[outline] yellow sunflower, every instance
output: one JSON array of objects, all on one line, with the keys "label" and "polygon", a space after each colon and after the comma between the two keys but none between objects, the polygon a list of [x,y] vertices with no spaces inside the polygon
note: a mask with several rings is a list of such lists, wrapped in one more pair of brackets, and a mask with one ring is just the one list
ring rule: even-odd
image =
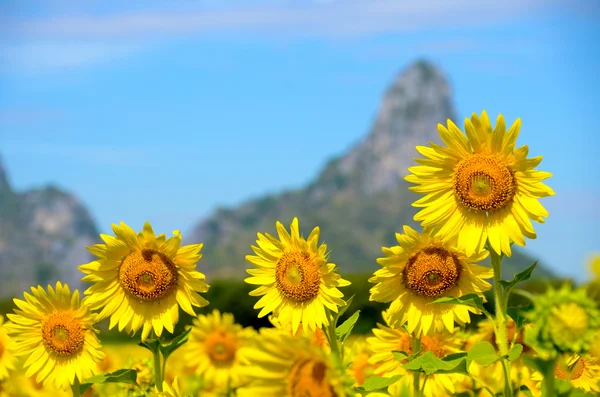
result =
[{"label": "yellow sunflower", "polygon": [[8,377],[10,371],[16,370],[15,369],[16,358],[13,353],[13,349],[11,345],[11,339],[8,335],[8,331],[4,324],[4,319],[2,315],[0,315],[0,381]]},{"label": "yellow sunflower", "polygon": [[404,178],[415,185],[409,190],[426,195],[412,204],[423,209],[415,215],[415,221],[420,221],[422,226],[434,228],[434,233],[446,241],[458,236],[458,244],[466,249],[467,256],[479,251],[488,240],[495,253],[511,255],[510,241],[522,246],[526,245],[524,237],[537,238],[531,220],[543,223],[549,212],[539,203],[538,198],[554,195],[553,190],[541,182],[550,177],[550,173],[533,169],[543,160],[541,156],[528,159],[528,146],[516,147],[516,140],[522,123],[518,118],[507,132],[502,114],[498,118],[494,131],[485,110],[479,118],[475,112],[470,119],[465,120],[466,135],[449,119],[447,128],[438,123],[438,130],[447,148],[431,143],[431,147],[417,146],[417,151],[425,157],[415,160],[421,165],[408,168],[411,173]]},{"label": "yellow sunflower", "polygon": [[354,386],[361,386],[366,380],[368,378],[374,374],[374,371],[377,366],[369,362],[374,353],[370,345],[363,336],[354,338],[351,344],[346,343],[344,346],[346,361],[351,363],[346,372],[354,379]]},{"label": "yellow sunflower", "polygon": [[[395,375],[404,375],[401,379],[387,389],[392,396],[403,396],[412,395],[413,389],[413,374],[404,368],[405,361],[399,361],[394,356],[393,351],[403,351],[409,355],[413,353],[410,336],[404,329],[395,329],[378,323],[377,328],[372,330],[374,335],[366,340],[374,354],[367,361],[376,366],[373,374],[389,377]],[[436,357],[441,358],[453,353],[458,352],[461,342],[456,336],[447,332],[440,332],[429,336],[424,334],[421,339],[421,348],[423,352],[432,352]],[[464,381],[465,376],[453,374],[436,374],[428,376],[423,392],[424,397],[451,396],[456,395],[456,385]],[[421,374],[421,382],[425,382],[425,375]]]},{"label": "yellow sunflower", "polygon": [[192,330],[188,341],[183,348],[183,356],[186,364],[210,386],[224,391],[229,387],[238,387],[242,381],[238,369],[240,364],[238,354],[239,349],[251,341],[255,333],[252,328],[244,328],[240,325],[235,323],[233,315],[229,313],[221,313],[216,309],[211,314],[198,316],[193,322]]},{"label": "yellow sunflower", "polygon": [[277,317],[271,314],[268,318],[272,325],[276,328],[293,336],[300,337],[305,337],[311,340],[312,343],[330,353],[331,349],[327,337],[324,332],[321,328],[317,328],[313,331],[309,327],[305,332],[302,326],[301,328],[302,322],[296,332],[292,332],[292,324],[288,323],[287,325],[283,326]]},{"label": "yellow sunflower", "polygon": [[475,293],[483,297],[483,292],[491,288],[490,284],[483,279],[494,276],[491,268],[474,264],[487,256],[487,252],[482,250],[469,256],[451,244],[442,242],[439,238],[432,236],[427,229],[421,234],[408,226],[404,226],[404,234],[395,234],[399,245],[382,249],[386,257],[376,260],[383,268],[376,271],[369,281],[376,284],[370,291],[370,301],[392,302],[387,312],[390,317],[390,326],[399,327],[406,323],[409,333],[422,331],[425,335],[431,331],[446,329],[452,333],[455,321],[462,326],[470,321],[470,312],[479,314],[479,310],[465,305],[443,304],[429,304],[436,299],[447,296],[458,297]]},{"label": "yellow sunflower", "polygon": [[176,376],[171,384],[165,381],[163,383],[163,392],[160,391],[156,388],[149,394],[153,397],[183,397],[184,395],[180,390],[179,382]]},{"label": "yellow sunflower", "polygon": [[15,309],[15,314],[7,314],[12,323],[5,324],[14,341],[14,353],[19,356],[29,356],[24,364],[27,377],[37,373],[36,381],[45,384],[53,384],[58,388],[66,389],[75,382],[75,377],[81,383],[96,372],[96,363],[101,361],[104,357],[99,340],[96,335],[97,331],[93,326],[96,320],[95,315],[91,314],[87,306],[80,303],[78,289],[72,295],[68,286],[57,282],[55,290],[49,284],[47,293],[41,286],[31,288],[32,295],[24,293],[25,301],[14,298],[14,302],[20,310]]},{"label": "yellow sunflower", "polygon": [[293,218],[290,235],[279,221],[276,225],[279,240],[268,234],[258,233],[257,246],[251,246],[256,255],[247,255],[246,260],[257,267],[247,270],[251,277],[245,278],[246,283],[260,286],[249,293],[253,296],[263,296],[253,307],[260,310],[258,318],[273,312],[283,326],[291,323],[293,333],[297,331],[301,323],[305,332],[309,328],[313,330],[329,324],[325,308],[338,312],[338,306],[344,306],[343,295],[337,288],[351,284],[335,272],[336,265],[328,262],[327,246],[323,243],[318,247],[319,228],[315,227],[306,240],[299,235],[298,218]]},{"label": "yellow sunflower", "polygon": [[589,263],[589,267],[592,273],[592,276],[594,280],[600,280],[600,253],[593,253],[590,257],[588,261]]},{"label": "yellow sunflower", "polygon": [[255,345],[239,349],[243,364],[240,371],[251,380],[249,384],[237,389],[237,397],[253,397],[260,396],[271,397],[293,396],[316,397],[346,397],[344,373],[332,363],[332,357],[316,346],[307,338],[295,337],[275,328],[263,328],[255,341]]},{"label": "yellow sunflower", "polygon": [[163,327],[172,334],[179,317],[179,305],[188,314],[196,316],[192,306],[201,307],[209,303],[197,293],[207,291],[209,287],[205,280],[205,275],[196,270],[196,264],[202,256],[199,252],[202,248],[202,244],[181,246],[181,236],[179,231],[173,231],[174,236],[166,240],[164,233],[156,237],[150,223],[145,223],[143,230],[137,235],[130,227],[121,222],[120,226],[113,223],[112,227],[116,237],[104,234],[100,236],[107,244],[97,244],[87,249],[99,259],[78,268],[87,275],[81,280],[95,283],[85,291],[87,303],[95,310],[100,308],[99,320],[110,316],[109,330],[118,324],[119,331],[126,329],[133,334],[142,327],[141,340],[145,341],[152,329],[158,337],[162,334]]},{"label": "yellow sunflower", "polygon": [[[582,355],[576,354],[566,354],[559,357],[555,370],[555,377],[570,382],[573,387],[584,390],[587,392],[592,392],[600,394],[600,385],[598,380],[600,379],[600,359],[586,354]],[[532,373],[532,380],[538,382],[537,386],[541,389],[541,383],[543,379],[542,373],[537,372]]]}]

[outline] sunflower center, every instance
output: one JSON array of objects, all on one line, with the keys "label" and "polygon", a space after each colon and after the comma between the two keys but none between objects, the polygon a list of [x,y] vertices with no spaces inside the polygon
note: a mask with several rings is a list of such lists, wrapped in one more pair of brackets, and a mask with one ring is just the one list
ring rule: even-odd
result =
[{"label": "sunflower center", "polygon": [[206,351],[213,362],[217,364],[229,364],[236,358],[237,342],[234,336],[229,333],[221,331],[216,331],[207,335],[204,344]]},{"label": "sunflower center", "polygon": [[297,302],[304,302],[313,298],[318,294],[320,285],[321,278],[318,265],[313,261],[308,253],[304,252],[285,252],[276,264],[276,284],[279,291],[288,298]]},{"label": "sunflower center", "polygon": [[573,380],[577,379],[582,376],[585,366],[584,362],[580,357],[569,366],[564,359],[559,361],[559,362],[556,366],[555,373],[556,377],[565,380]]},{"label": "sunflower center", "polygon": [[167,296],[177,287],[178,275],[176,267],[170,258],[164,254],[151,249],[145,249],[143,250],[135,250],[125,257],[119,269],[119,278],[122,286],[130,295],[142,301],[157,301]]},{"label": "sunflower center", "polygon": [[83,348],[85,337],[85,329],[81,321],[70,312],[54,312],[42,322],[42,337],[44,345],[57,355],[64,356],[69,356],[79,353]]},{"label": "sunflower center", "polygon": [[580,306],[572,301],[568,303],[563,303],[552,309],[552,314],[550,319],[552,326],[550,332],[555,340],[577,340],[582,338],[586,333],[588,329],[589,318],[587,312]]},{"label": "sunflower center", "polygon": [[439,247],[426,247],[409,258],[408,262],[403,271],[403,278],[406,287],[419,295],[433,297],[439,296],[457,284],[460,275],[461,267],[460,263],[455,255],[443,248]]},{"label": "sunflower center", "polygon": [[441,358],[445,357],[448,353],[444,343],[438,338],[434,336],[433,337],[425,335],[422,335],[421,342],[422,347],[424,352],[431,351],[436,357]]},{"label": "sunflower center", "polygon": [[326,377],[327,365],[321,361],[315,361],[308,359],[300,359],[293,364],[287,379],[287,396],[292,397],[338,397],[331,384],[330,385]]},{"label": "sunflower center", "polygon": [[502,160],[495,156],[487,156],[475,154],[461,161],[455,169],[453,180],[453,185],[455,193],[457,197],[465,207],[473,211],[490,212],[506,207],[512,200],[516,191],[516,179],[513,173]]}]

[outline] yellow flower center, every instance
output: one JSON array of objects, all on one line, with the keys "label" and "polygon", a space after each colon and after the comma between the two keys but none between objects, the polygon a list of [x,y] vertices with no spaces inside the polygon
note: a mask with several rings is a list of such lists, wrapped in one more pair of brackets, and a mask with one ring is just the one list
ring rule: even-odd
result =
[{"label": "yellow flower center", "polygon": [[580,357],[573,362],[569,365],[564,358],[560,360],[556,366],[555,373],[556,377],[565,380],[573,380],[577,379],[582,376],[585,366],[584,360]]},{"label": "yellow flower center", "polygon": [[487,156],[475,154],[461,161],[455,169],[453,180],[455,194],[465,207],[473,211],[490,212],[506,207],[512,200],[516,191],[516,179],[513,173],[502,160],[495,156]]},{"label": "yellow flower center", "polygon": [[224,331],[215,331],[208,334],[205,339],[204,344],[206,350],[213,363],[218,364],[230,364],[236,356],[237,346],[237,340],[231,333]]},{"label": "yellow flower center", "polygon": [[70,356],[79,353],[83,348],[85,337],[85,329],[80,320],[74,316],[74,313],[67,311],[55,312],[49,315],[42,323],[42,337],[44,345],[57,355],[64,356]]},{"label": "yellow flower center", "polygon": [[457,284],[460,275],[461,267],[460,263],[456,256],[444,248],[438,247],[426,247],[410,257],[403,271],[403,279],[406,287],[419,295],[433,297],[439,296]]},{"label": "yellow flower center", "polygon": [[288,298],[297,302],[305,302],[317,296],[320,286],[321,277],[318,265],[311,258],[309,254],[305,252],[285,252],[276,264],[276,284],[279,291]]},{"label": "yellow flower center", "polygon": [[119,269],[119,277],[122,287],[132,296],[142,301],[158,301],[167,296],[176,288],[178,279],[178,273],[176,267],[170,258],[164,254],[151,249],[145,249],[143,250],[135,250],[125,257]]},{"label": "yellow flower center", "polygon": [[323,361],[315,361],[308,359],[301,359],[293,364],[287,379],[287,397],[337,397],[337,395],[328,381],[326,376],[327,366]]},{"label": "yellow flower center", "polygon": [[582,338],[586,333],[588,328],[589,318],[587,312],[580,306],[576,303],[571,302],[567,303],[563,303],[552,309],[552,315],[550,319],[551,329],[551,333],[556,336],[555,339],[568,340],[577,340]]}]

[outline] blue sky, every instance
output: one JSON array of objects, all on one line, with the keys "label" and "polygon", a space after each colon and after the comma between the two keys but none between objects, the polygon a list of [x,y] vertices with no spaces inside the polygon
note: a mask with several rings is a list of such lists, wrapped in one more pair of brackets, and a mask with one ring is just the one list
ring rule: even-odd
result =
[{"label": "blue sky", "polygon": [[173,0],[114,2],[62,0],[51,2],[5,0],[0,5],[0,151],[14,186],[19,190],[54,183],[78,196],[89,207],[102,232],[109,232],[111,223],[124,221],[139,229],[146,219],[154,223],[156,231],[188,230],[216,207],[235,205],[255,196],[301,186],[314,178],[329,157],[342,153],[366,134],[378,108],[381,95],[394,76],[415,59],[425,57],[440,66],[451,80],[459,119],[484,109],[494,118],[502,112],[510,123],[519,116],[523,122],[519,144],[529,144],[531,155],[544,155],[540,168],[555,174],[548,182],[558,194],[543,201],[551,215],[546,224],[538,226],[538,240],[527,243],[531,251],[562,274],[582,279],[587,272],[585,261],[589,252],[600,251],[600,170],[598,113],[600,102],[600,1],[521,1],[489,2],[428,0],[423,2],[322,0],[316,1],[229,1]]}]

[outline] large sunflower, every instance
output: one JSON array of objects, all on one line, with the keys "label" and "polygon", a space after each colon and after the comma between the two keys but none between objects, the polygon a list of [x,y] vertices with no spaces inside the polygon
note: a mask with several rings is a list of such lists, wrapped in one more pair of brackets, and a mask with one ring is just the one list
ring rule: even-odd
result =
[{"label": "large sunflower", "polygon": [[[555,369],[555,377],[570,382],[573,387],[584,390],[591,393],[595,393],[595,395],[600,395],[600,359],[586,354],[582,355],[576,354],[564,354],[558,358]],[[538,372],[534,372],[531,377],[532,381],[538,382],[537,385],[541,389],[541,383],[543,379],[543,375]],[[538,390],[533,393],[539,395]]]},{"label": "large sunflower", "polygon": [[8,330],[4,324],[4,319],[2,315],[0,315],[0,381],[8,377],[9,371],[15,370],[16,358],[13,353],[13,349],[11,343],[11,339],[8,335]]},{"label": "large sunflower", "polygon": [[255,332],[252,328],[244,328],[240,325],[235,323],[233,315],[229,313],[221,313],[215,309],[212,314],[198,316],[193,322],[192,330],[188,341],[184,346],[183,356],[187,366],[193,368],[195,373],[203,378],[205,385],[225,392],[228,386],[238,387],[241,382],[238,369],[239,363],[238,351],[241,347],[250,342]]},{"label": "large sunflower", "polygon": [[255,305],[255,309],[262,308],[257,317],[262,317],[273,311],[283,327],[291,323],[293,334],[297,331],[301,323],[305,331],[309,328],[314,331],[318,327],[329,324],[325,308],[338,312],[338,306],[344,306],[343,295],[337,288],[351,284],[335,272],[336,265],[328,262],[327,246],[323,243],[318,247],[319,228],[315,227],[306,240],[299,235],[298,218],[293,218],[290,235],[279,221],[276,225],[279,240],[268,234],[258,233],[257,246],[251,246],[256,255],[247,255],[246,260],[257,267],[246,271],[252,276],[245,279],[247,283],[261,286],[250,292],[251,296],[263,296]]},{"label": "large sunflower", "polygon": [[89,251],[99,258],[78,268],[88,275],[81,279],[95,284],[85,291],[87,303],[94,309],[103,309],[99,314],[99,320],[110,316],[109,330],[118,324],[119,331],[126,329],[133,333],[142,328],[141,340],[145,340],[153,328],[156,335],[160,336],[164,327],[172,334],[179,317],[179,305],[188,314],[195,316],[193,306],[202,307],[209,303],[197,293],[207,291],[209,287],[205,280],[205,275],[196,270],[196,263],[200,260],[202,244],[181,246],[181,236],[179,231],[173,231],[174,236],[166,240],[164,233],[156,237],[150,224],[146,222],[142,231],[137,235],[130,227],[121,222],[120,226],[113,224],[112,227],[116,237],[104,234],[100,235],[106,244],[99,244],[89,247]]},{"label": "large sunflower", "polygon": [[338,368],[333,364],[332,357],[316,346],[307,338],[293,336],[275,328],[263,328],[255,341],[255,345],[239,349],[243,365],[240,370],[250,380],[249,384],[237,390],[237,397],[254,397],[258,396],[271,397],[343,397],[347,396],[345,389],[353,381],[345,379],[342,369]]},{"label": "large sunflower", "polygon": [[425,157],[415,160],[421,165],[408,168],[411,173],[405,177],[407,181],[418,185],[409,190],[426,195],[412,204],[424,208],[415,215],[415,220],[421,222],[422,227],[431,227],[445,241],[458,236],[458,244],[466,248],[468,256],[477,251],[488,241],[495,252],[511,255],[510,241],[522,246],[526,245],[524,237],[537,238],[531,220],[543,223],[549,212],[539,203],[538,198],[554,195],[554,191],[540,181],[551,177],[550,173],[533,169],[543,160],[541,156],[528,159],[528,146],[516,147],[516,140],[522,123],[518,118],[507,132],[502,114],[498,118],[494,130],[485,110],[479,118],[475,112],[470,119],[465,119],[466,136],[452,121],[448,120],[448,128],[438,123],[438,130],[447,148],[430,142],[431,147],[417,146],[417,151]]},{"label": "large sunflower", "polygon": [[431,304],[435,299],[446,296],[459,297],[474,293],[483,297],[483,292],[492,286],[483,279],[492,277],[493,269],[473,263],[485,258],[488,251],[480,251],[468,256],[462,251],[449,243],[443,243],[439,238],[431,236],[427,229],[421,234],[408,226],[404,226],[404,234],[397,233],[396,237],[399,245],[382,249],[386,257],[376,260],[383,268],[376,271],[369,281],[377,284],[371,288],[370,301],[392,302],[387,312],[391,326],[399,327],[406,323],[409,333],[422,331],[425,335],[431,331],[446,329],[452,333],[455,321],[461,325],[470,322],[470,312],[479,314],[479,310],[470,306],[450,304]]},{"label": "large sunflower", "polygon": [[75,377],[81,383],[96,372],[96,363],[101,361],[104,356],[94,327],[95,317],[84,304],[80,304],[78,289],[72,295],[68,286],[57,282],[55,290],[49,284],[47,293],[41,286],[31,288],[32,295],[24,293],[25,301],[14,298],[14,302],[20,310],[15,309],[15,314],[7,314],[11,322],[5,325],[14,340],[14,351],[16,355],[28,357],[24,364],[27,377],[37,373],[36,382],[50,383],[59,388],[66,389],[75,382]]}]

